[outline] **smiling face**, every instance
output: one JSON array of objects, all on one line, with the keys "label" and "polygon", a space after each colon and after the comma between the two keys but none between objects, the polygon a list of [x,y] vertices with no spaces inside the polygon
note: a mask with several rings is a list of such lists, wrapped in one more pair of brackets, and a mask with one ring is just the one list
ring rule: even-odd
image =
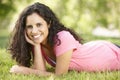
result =
[{"label": "smiling face", "polygon": [[26,21],[26,31],[27,35],[33,42],[38,43],[46,44],[47,40],[48,32],[49,25],[47,23],[41,16],[36,13],[32,13],[31,15],[27,16]]}]

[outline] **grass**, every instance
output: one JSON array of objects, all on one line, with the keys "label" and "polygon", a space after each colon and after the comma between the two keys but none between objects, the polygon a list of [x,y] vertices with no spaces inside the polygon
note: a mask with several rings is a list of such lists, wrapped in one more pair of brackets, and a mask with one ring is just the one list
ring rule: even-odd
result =
[{"label": "grass", "polygon": [[8,42],[9,31],[8,30],[0,29],[0,48],[7,48]]},{"label": "grass", "polygon": [[[3,32],[0,35],[0,80],[119,80],[120,78],[120,71],[116,71],[108,72],[109,71],[103,72],[98,72],[94,73],[90,72],[92,73],[88,72],[79,72],[79,73],[75,71],[71,71],[68,73],[64,75],[55,77],[55,76],[42,77],[33,75],[18,75],[9,73],[9,68],[10,70],[11,66],[15,64],[15,63],[11,58],[10,54],[6,51],[8,39],[8,34],[4,34],[7,32],[3,31],[0,31],[1,32]],[[88,34],[83,35],[81,36],[84,37],[85,41],[83,42],[86,42],[95,39],[93,40],[102,39],[107,40],[120,45],[120,39],[100,37],[93,36]],[[49,66],[48,69],[51,69]]]}]

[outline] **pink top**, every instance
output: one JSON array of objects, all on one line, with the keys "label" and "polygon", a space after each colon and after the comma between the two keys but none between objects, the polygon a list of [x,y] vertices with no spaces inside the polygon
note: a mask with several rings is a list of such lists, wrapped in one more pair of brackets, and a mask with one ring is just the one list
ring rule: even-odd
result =
[{"label": "pink top", "polygon": [[100,40],[98,41],[93,41],[83,44],[81,44],[76,40],[75,39],[68,31],[62,31],[58,33],[57,32],[58,37],[61,41],[61,44],[59,46],[55,45],[54,47],[55,55],[58,56],[62,55],[63,54],[69,50],[73,49],[73,51],[69,66],[69,70],[86,71],[94,71],[111,70],[115,70],[120,69],[120,48],[119,48],[113,44],[109,42]]}]

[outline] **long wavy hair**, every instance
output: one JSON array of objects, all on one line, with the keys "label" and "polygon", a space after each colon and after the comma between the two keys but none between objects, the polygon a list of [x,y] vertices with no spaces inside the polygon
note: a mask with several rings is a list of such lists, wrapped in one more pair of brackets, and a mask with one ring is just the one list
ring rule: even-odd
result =
[{"label": "long wavy hair", "polygon": [[[61,42],[59,39],[59,36],[56,34],[60,31],[64,30],[68,31],[73,35],[75,39],[79,41],[81,44],[81,41],[82,39],[76,35],[76,33],[72,30],[68,28],[67,28],[62,24],[61,24],[56,16],[51,9],[47,6],[43,4],[36,2],[38,3],[34,3],[34,4],[29,6],[23,10],[23,11],[20,15],[17,21],[16,22],[15,27],[13,32],[14,32],[12,37],[12,41],[9,48],[11,55],[12,53],[12,58],[15,59],[18,64],[29,67],[31,64],[31,54],[30,54],[32,50],[32,45],[27,42],[25,38],[24,32],[26,25],[26,20],[27,16],[31,15],[32,13],[36,13],[42,17],[47,23],[48,24],[50,24],[48,39],[47,43],[51,46],[53,47],[56,42],[59,41],[59,45]],[[54,41],[54,38],[56,38],[56,41]]]}]

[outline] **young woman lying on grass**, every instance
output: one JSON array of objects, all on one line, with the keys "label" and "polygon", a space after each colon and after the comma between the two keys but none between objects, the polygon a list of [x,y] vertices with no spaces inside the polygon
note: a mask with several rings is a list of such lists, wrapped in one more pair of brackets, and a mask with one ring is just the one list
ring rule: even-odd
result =
[{"label": "young woman lying on grass", "polygon": [[[100,41],[102,40],[88,42],[83,44],[81,42],[81,38],[77,36],[75,32],[74,32],[70,29],[66,27],[61,23],[60,23],[58,19],[53,12],[49,7],[43,4],[37,2],[25,8],[19,17],[15,25],[14,33],[10,47],[10,51],[13,59],[15,59],[18,64],[13,66],[10,70],[11,73],[27,74],[31,74],[42,75],[42,76],[54,74],[56,75],[60,75],[66,73],[70,70],[83,71],[90,71],[88,72],[97,71],[105,71],[120,70],[120,48],[113,44],[113,43],[106,41]],[[46,68],[46,60],[51,66],[55,67],[55,72],[53,73],[47,71]]]}]

